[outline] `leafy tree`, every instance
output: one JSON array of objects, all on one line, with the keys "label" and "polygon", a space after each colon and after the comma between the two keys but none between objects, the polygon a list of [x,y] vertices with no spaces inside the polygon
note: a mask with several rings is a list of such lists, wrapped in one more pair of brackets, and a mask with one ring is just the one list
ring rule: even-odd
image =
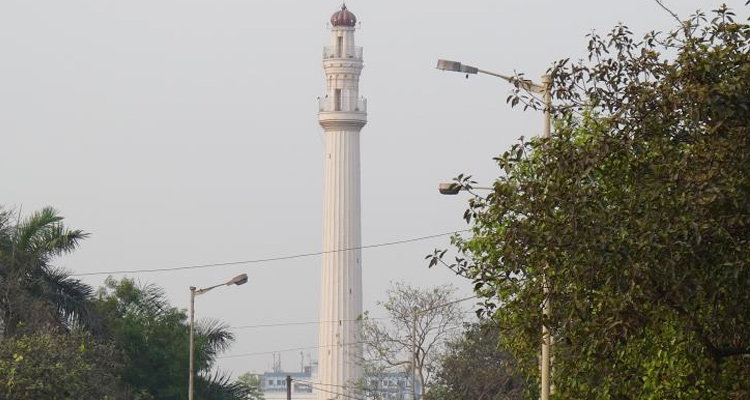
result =
[{"label": "leafy tree", "polygon": [[[369,368],[372,372],[388,369],[400,370],[410,374],[414,373],[419,381],[419,387],[425,388],[429,386],[445,341],[460,328],[463,320],[462,311],[454,296],[455,289],[447,285],[426,289],[415,288],[403,283],[395,283],[387,292],[387,301],[377,303],[384,308],[389,318],[387,323],[365,318],[364,323],[364,345]],[[414,355],[416,362],[411,362]]]},{"label": "leafy tree", "polygon": [[[448,266],[474,280],[476,292],[485,298],[485,310],[502,328],[501,341],[513,353],[525,375],[538,375],[536,360],[542,323],[550,329],[554,338],[553,378],[557,398],[750,398],[750,246],[750,25],[737,21],[734,13],[721,5],[710,20],[699,12],[669,34],[652,32],[637,40],[624,24],[616,27],[606,36],[590,35],[588,59],[575,64],[563,59],[551,68],[556,128],[552,138],[523,141],[496,159],[504,174],[496,180],[490,196],[471,199],[465,218],[473,227],[473,237],[453,240],[460,254]],[[521,83],[509,101],[541,109],[540,101],[525,94]],[[550,300],[553,312],[543,319],[540,304]],[[444,251],[436,251],[430,265],[443,262]],[[545,298],[540,285],[547,279],[551,297]],[[461,177],[459,184],[471,187],[470,178]]]},{"label": "leafy tree", "polygon": [[443,400],[460,400],[465,399],[488,400],[501,400],[522,399],[526,383],[516,368],[516,362],[510,353],[499,346],[500,328],[492,321],[485,321],[480,324],[476,323],[472,324],[462,337],[457,338],[448,342],[447,349],[440,359],[436,375],[435,383],[427,394],[428,399]]},{"label": "leafy tree", "polygon": [[65,270],[55,267],[51,263],[55,257],[72,252],[88,234],[78,230],[68,230],[62,222],[63,218],[54,209],[47,207],[24,218],[15,218],[11,212],[0,208],[0,323],[4,337],[12,337],[20,333],[56,327],[63,327],[88,321],[87,299],[92,293],[91,288],[77,280],[71,278]]},{"label": "leafy tree", "polygon": [[[112,336],[125,355],[126,364],[123,373],[123,381],[144,398],[151,396],[156,399],[183,399],[187,397],[187,377],[189,361],[189,330],[186,312],[170,306],[161,288],[153,285],[139,285],[129,279],[115,280],[109,277],[105,287],[101,289],[95,302],[98,311],[106,319],[105,328],[106,334]],[[228,377],[220,374],[210,375],[210,371],[218,355],[229,348],[234,338],[225,325],[215,320],[204,320],[196,323],[195,348],[195,367],[197,374],[195,386],[196,396],[220,399],[246,399],[245,392],[229,381]]]},{"label": "leafy tree", "polygon": [[261,389],[261,382],[259,376],[248,372],[241,375],[237,378],[236,382],[243,387],[244,387],[247,392],[247,400],[263,400],[264,398],[263,393]]},{"label": "leafy tree", "polygon": [[0,341],[0,398],[21,400],[28,399],[113,399],[122,398],[121,385],[116,373],[121,365],[118,351],[110,344],[100,344],[88,334],[75,332],[69,333],[39,333],[9,338]]}]

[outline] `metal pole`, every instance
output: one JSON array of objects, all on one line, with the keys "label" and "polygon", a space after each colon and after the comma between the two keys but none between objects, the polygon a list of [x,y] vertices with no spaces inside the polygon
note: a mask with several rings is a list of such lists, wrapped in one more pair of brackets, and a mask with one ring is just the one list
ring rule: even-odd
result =
[{"label": "metal pole", "polygon": [[[551,334],[543,321],[542,330],[541,367],[541,400],[549,400],[550,392],[550,358]],[[551,120],[551,95],[550,91],[551,85],[551,76],[544,74],[541,78],[545,106],[544,111],[544,125],[543,138],[550,138]],[[548,265],[544,265],[542,280],[543,298],[543,320],[548,320],[551,311],[550,304],[550,291],[547,273]]]},{"label": "metal pole", "polygon": [[292,398],[292,379],[290,375],[287,375],[286,379],[287,399],[287,400],[291,400]]},{"label": "metal pole", "polygon": [[194,400],[194,304],[196,287],[190,286],[190,317],[189,348],[189,390],[188,395],[189,400]]}]

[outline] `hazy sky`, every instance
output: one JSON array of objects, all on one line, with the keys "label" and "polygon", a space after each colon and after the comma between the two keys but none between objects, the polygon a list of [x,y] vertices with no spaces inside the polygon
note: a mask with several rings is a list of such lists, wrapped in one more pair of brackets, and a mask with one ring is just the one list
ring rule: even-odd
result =
[{"label": "hazy sky", "polygon": [[[57,261],[77,274],[259,259],[320,251],[323,207],[322,129],[318,126],[316,98],[325,90],[321,56],[330,34],[325,25],[340,1],[162,0],[1,0],[0,13],[0,204],[29,212],[50,204],[61,212],[69,226],[93,233],[75,254]],[[350,0],[347,5],[362,23],[356,37],[366,59],[359,92],[368,98],[368,124],[361,133],[363,245],[369,245],[461,230],[466,196],[439,196],[437,184],[465,171],[487,185],[498,172],[490,158],[503,152],[517,137],[539,134],[542,115],[506,106],[509,85],[485,75],[470,78],[434,69],[437,58],[453,59],[501,73],[524,72],[535,80],[558,58],[584,58],[588,32],[605,32],[621,21],[637,34],[674,28],[676,22],[652,0],[490,0],[438,1]],[[189,286],[210,286],[245,271],[251,279],[246,286],[221,288],[195,300],[197,318],[216,317],[234,326],[309,321],[318,319],[320,256],[291,260],[129,276],[164,287],[174,306],[188,307]],[[425,287],[451,282],[468,295],[472,285],[444,269],[428,270],[424,258],[433,248],[449,246],[447,237],[363,251],[364,303],[372,316],[383,315],[376,305],[392,280]],[[237,330],[237,342],[229,354],[254,353],[317,345],[317,324]],[[271,367],[271,354],[220,359],[220,367],[238,374],[248,370],[260,372]],[[718,1],[663,0],[684,19],[694,10],[716,8]],[[299,351],[282,353],[284,368],[299,369]],[[99,287],[107,275],[83,277],[86,282]],[[745,0],[734,0],[728,4],[740,11]],[[316,348],[304,351],[318,357]]]}]

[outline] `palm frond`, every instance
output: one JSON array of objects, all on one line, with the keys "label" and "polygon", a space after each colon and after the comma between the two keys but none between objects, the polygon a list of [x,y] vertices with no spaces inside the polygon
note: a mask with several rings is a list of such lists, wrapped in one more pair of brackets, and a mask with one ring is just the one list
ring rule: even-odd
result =
[{"label": "palm frond", "polygon": [[52,257],[71,252],[76,248],[81,240],[90,235],[80,230],[68,230],[62,222],[64,217],[58,215],[56,210],[50,207],[46,207],[40,211],[36,212],[18,223],[14,243],[13,253],[26,253],[46,262]]},{"label": "palm frond", "polygon": [[246,386],[236,381],[232,382],[230,375],[222,371],[217,371],[212,374],[200,375],[196,386],[200,395],[196,397],[218,400],[246,400],[253,392]]},{"label": "palm frond", "polygon": [[204,319],[197,322],[195,329],[196,334],[202,337],[205,341],[204,354],[209,358],[207,359],[212,360],[219,354],[228,350],[235,339],[234,335],[229,329],[229,325],[217,319]]},{"label": "palm frond", "polygon": [[51,225],[60,222],[63,218],[57,214],[57,211],[51,207],[46,207],[41,210],[33,213],[25,219],[18,221],[17,227],[17,231],[15,235],[15,245],[17,250],[27,249],[39,232]]},{"label": "palm frond", "polygon": [[61,322],[69,321],[73,321],[85,324],[89,318],[89,300],[92,296],[94,292],[93,288],[77,279],[71,278],[69,274],[65,269],[59,268],[45,268],[45,273],[40,276],[43,293],[43,300],[45,300],[55,307],[57,314],[60,318]]}]

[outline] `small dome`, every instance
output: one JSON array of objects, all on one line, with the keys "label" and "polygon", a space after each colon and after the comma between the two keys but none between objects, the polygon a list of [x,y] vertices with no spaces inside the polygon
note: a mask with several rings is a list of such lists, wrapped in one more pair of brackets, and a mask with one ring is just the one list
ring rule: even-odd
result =
[{"label": "small dome", "polygon": [[356,18],[354,14],[348,10],[345,4],[343,4],[340,10],[334,13],[331,17],[330,22],[334,27],[339,26],[343,26],[354,27],[356,23]]}]

